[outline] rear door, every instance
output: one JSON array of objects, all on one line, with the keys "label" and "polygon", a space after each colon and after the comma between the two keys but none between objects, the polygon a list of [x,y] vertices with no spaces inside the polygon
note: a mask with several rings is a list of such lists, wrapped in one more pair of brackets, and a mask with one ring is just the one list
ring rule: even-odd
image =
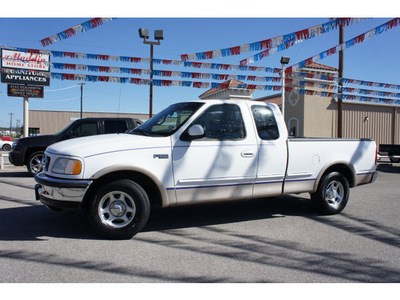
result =
[{"label": "rear door", "polygon": [[280,122],[284,122],[280,114],[276,111],[278,108],[260,104],[249,104],[257,132],[257,142],[259,147],[258,154],[259,155],[257,176],[254,187],[254,197],[271,196],[281,195],[282,191],[282,187],[285,175],[287,162],[287,147],[286,143],[287,137],[287,131],[279,130],[278,124],[275,115],[281,117]]}]

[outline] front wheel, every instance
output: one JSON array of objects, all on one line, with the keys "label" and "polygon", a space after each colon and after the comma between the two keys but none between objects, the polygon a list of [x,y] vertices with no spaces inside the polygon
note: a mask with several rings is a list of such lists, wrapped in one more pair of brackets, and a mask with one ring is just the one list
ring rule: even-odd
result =
[{"label": "front wheel", "polygon": [[89,221],[93,228],[101,235],[107,238],[114,239],[130,239],[137,233],[143,229],[147,222],[150,212],[150,203],[147,194],[141,186],[130,180],[126,179],[122,179],[110,183],[98,190],[88,210],[88,215]]},{"label": "front wheel", "polygon": [[348,180],[341,174],[337,172],[333,172],[324,176],[321,181],[316,192],[311,195],[311,200],[314,207],[320,212],[324,214],[330,215],[339,213],[344,209],[347,204],[349,196],[350,190]]},{"label": "front wheel", "polygon": [[33,176],[38,173],[40,173],[43,169],[45,162],[45,155],[43,151],[39,151],[35,152],[29,157],[27,167],[28,172]]}]

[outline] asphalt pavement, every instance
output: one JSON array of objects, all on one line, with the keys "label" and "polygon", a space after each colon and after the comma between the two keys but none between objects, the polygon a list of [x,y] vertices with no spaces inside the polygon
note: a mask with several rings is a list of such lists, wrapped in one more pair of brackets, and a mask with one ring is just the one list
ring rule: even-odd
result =
[{"label": "asphalt pavement", "polygon": [[152,210],[149,221],[145,229],[130,240],[116,241],[102,239],[88,225],[82,213],[66,217],[51,212],[34,198],[34,179],[28,176],[25,167],[15,167],[9,164],[0,173],[0,283],[125,283],[328,283],[400,283],[400,165],[383,162],[378,166],[379,176],[375,183],[351,189],[349,204],[341,214],[332,216],[320,216],[312,210],[308,194],[304,194],[209,205],[191,206]]}]

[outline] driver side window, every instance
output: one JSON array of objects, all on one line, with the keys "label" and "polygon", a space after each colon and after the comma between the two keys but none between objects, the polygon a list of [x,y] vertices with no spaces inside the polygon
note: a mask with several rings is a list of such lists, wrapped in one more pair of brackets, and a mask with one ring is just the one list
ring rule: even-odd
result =
[{"label": "driver side window", "polygon": [[82,123],[78,126],[72,131],[72,137],[76,138],[77,137],[81,137],[85,136],[96,135],[98,134],[98,130],[97,121],[92,121],[94,122],[86,122]]},{"label": "driver side window", "polygon": [[201,125],[204,129],[205,133],[205,138],[211,139],[224,140],[228,140],[243,139],[246,135],[245,128],[240,109],[237,105],[231,104],[218,104],[210,107],[198,118],[193,122],[193,125],[197,124]]}]

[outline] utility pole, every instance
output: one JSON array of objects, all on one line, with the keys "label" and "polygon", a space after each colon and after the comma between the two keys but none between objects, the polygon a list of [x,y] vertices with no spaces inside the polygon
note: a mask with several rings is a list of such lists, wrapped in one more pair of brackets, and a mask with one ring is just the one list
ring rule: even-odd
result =
[{"label": "utility pole", "polygon": [[10,137],[12,133],[12,115],[13,117],[14,113],[9,113],[10,117]]},{"label": "utility pole", "polygon": [[[342,138],[343,134],[343,109],[342,92],[343,84],[341,80],[343,77],[343,69],[344,57],[343,48],[341,47],[339,53],[339,71],[338,76],[340,79],[338,87],[338,121],[337,126],[338,126],[337,130],[338,130],[337,134],[338,138]],[[342,21],[339,26],[339,44],[342,45],[344,42],[344,25]]]},{"label": "utility pole", "polygon": [[80,106],[80,119],[82,119],[83,115],[83,87],[85,84],[86,83],[82,83],[78,84],[81,86],[81,96],[80,101],[81,99]]}]

